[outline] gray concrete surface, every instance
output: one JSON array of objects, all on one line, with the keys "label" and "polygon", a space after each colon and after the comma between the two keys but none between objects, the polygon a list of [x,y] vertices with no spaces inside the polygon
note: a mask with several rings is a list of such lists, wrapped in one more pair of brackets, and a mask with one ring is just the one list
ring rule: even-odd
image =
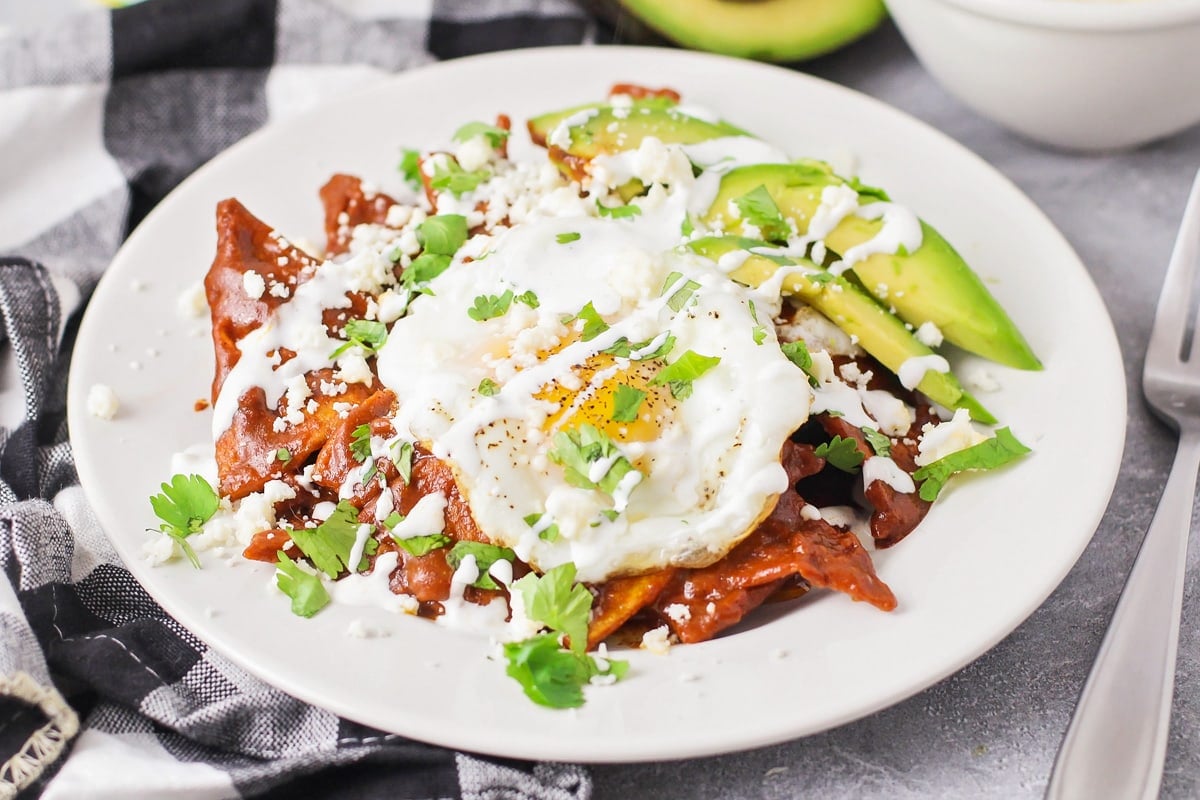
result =
[{"label": "gray concrete surface", "polygon": [[[894,29],[888,25],[859,44],[801,68],[885,100],[961,141],[1018,184],[1051,218],[1079,253],[1100,289],[1115,324],[1125,361],[1130,415],[1124,460],[1113,497],[1097,534],[1067,579],[1036,613],[1003,642],[960,673],[890,709],[826,733],[767,748],[713,758],[658,764],[599,766],[594,770],[597,800],[621,798],[741,798],[903,799],[910,798],[1041,798],[1055,754],[1143,534],[1149,524],[1173,455],[1174,437],[1151,416],[1141,397],[1140,374],[1156,300],[1188,189],[1200,163],[1200,128],[1131,152],[1088,156],[1052,152],[1018,138],[974,114],[940,89],[921,68]],[[1200,546],[1192,544],[1164,798],[1194,798],[1200,795]],[[1087,442],[1080,442],[1081,457],[1087,458]]]}]

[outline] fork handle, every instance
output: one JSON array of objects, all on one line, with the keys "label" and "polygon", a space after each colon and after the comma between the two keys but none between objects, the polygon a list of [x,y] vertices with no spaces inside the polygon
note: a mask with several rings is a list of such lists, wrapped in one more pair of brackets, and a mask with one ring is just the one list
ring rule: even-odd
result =
[{"label": "fork handle", "polygon": [[1200,454],[1200,431],[1182,432],[1176,457],[1150,527],[1138,553],[1060,749],[1046,792],[1047,800],[1091,799],[1102,797],[1141,798],[1152,800],[1158,796],[1167,747],[1189,534]]}]

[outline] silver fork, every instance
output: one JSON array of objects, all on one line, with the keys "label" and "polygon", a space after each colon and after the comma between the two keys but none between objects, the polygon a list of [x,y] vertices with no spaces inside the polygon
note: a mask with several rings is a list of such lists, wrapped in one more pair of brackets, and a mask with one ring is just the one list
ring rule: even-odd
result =
[{"label": "silver fork", "polygon": [[1154,517],[1132,569],[1056,759],[1045,797],[1059,800],[1070,798],[1156,798],[1160,789],[1168,738],[1190,524],[1200,459],[1200,329],[1192,346],[1185,351],[1186,330],[1197,313],[1191,302],[1193,280],[1200,263],[1200,173],[1194,182],[1166,275],[1145,360],[1143,391],[1153,411],[1180,434],[1177,454]]}]

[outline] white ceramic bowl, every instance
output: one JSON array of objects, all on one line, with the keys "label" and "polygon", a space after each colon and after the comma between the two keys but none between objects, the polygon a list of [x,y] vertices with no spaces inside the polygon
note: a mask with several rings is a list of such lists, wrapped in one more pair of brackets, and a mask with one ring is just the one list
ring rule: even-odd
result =
[{"label": "white ceramic bowl", "polygon": [[886,0],[892,16],[920,61],[949,92],[983,115],[1027,137],[1059,147],[1083,150],[1103,150],[1129,147],[1169,135],[1200,122],[1200,0]]}]

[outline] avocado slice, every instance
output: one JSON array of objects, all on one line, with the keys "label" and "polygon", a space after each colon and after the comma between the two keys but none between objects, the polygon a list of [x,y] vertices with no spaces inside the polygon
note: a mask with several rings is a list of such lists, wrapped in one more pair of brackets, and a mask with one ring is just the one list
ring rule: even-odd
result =
[{"label": "avocado slice", "polygon": [[591,104],[546,114],[530,119],[526,125],[534,144],[549,147],[556,128],[565,121],[580,120],[569,127],[570,146],[562,149],[575,158],[587,160],[599,154],[636,150],[645,138],[653,136],[665,143],[692,144],[720,137],[751,135],[741,129],[725,122],[711,122],[687,115],[675,109],[672,103],[663,98],[648,98],[635,101],[631,107],[619,109],[607,104]]},{"label": "avocado slice", "polygon": [[[1022,369],[1041,369],[1041,364],[1018,329],[981,281],[949,243],[928,224],[921,221],[922,245],[914,253],[876,253],[850,267],[865,287],[888,286],[887,300],[900,318],[916,327],[928,321],[937,326],[947,341],[999,363]],[[847,183],[822,162],[802,161],[790,164],[763,164],[737,168],[724,175],[716,198],[703,222],[720,230],[737,231],[742,221],[731,216],[732,201],[763,185],[782,213],[803,234],[820,204],[824,187]],[[849,215],[824,240],[826,247],[839,254],[876,236],[883,223]],[[870,187],[856,187],[862,197],[875,201],[883,193]]]},{"label": "avocado slice", "polygon": [[[910,358],[930,355],[935,352],[916,339],[900,320],[889,312],[855,283],[842,276],[835,276],[807,259],[787,259],[753,253],[729,275],[730,279],[756,288],[782,268],[797,266],[803,268],[785,275],[782,284],[782,293],[794,295],[827,317],[848,334],[854,336],[861,347],[897,375],[902,364]],[[966,408],[974,420],[989,424],[997,421],[976,399],[966,392],[953,374],[928,371],[916,388],[936,403],[948,408]],[[727,252],[771,246],[762,241],[734,236],[697,238],[686,245],[690,250],[715,261]]]},{"label": "avocado slice", "polygon": [[685,47],[768,61],[787,62],[810,58],[837,48],[873,30],[887,14],[880,0],[694,0],[595,0],[589,5],[611,8],[611,16],[619,24],[623,12],[634,15],[655,31]]}]

